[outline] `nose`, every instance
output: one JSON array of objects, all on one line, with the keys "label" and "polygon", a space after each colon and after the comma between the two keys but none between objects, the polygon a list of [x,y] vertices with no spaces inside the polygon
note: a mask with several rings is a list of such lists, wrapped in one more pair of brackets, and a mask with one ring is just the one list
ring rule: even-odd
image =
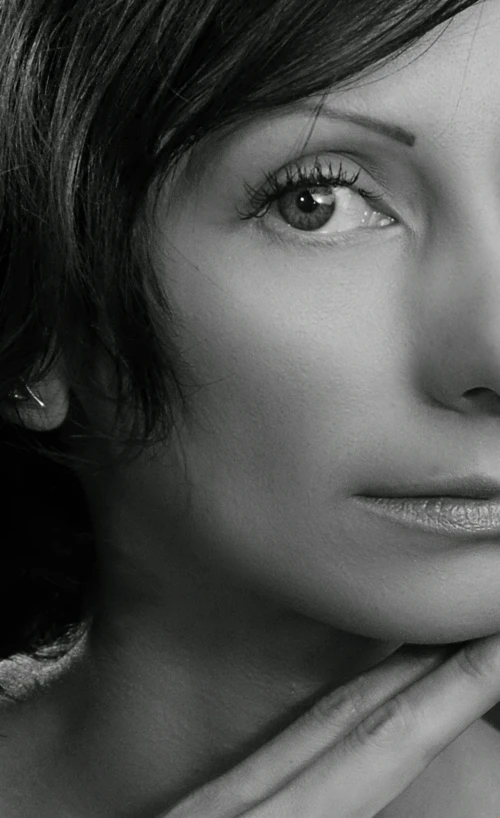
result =
[{"label": "nose", "polygon": [[427,255],[428,264],[420,278],[416,311],[413,316],[417,346],[416,368],[419,385],[431,402],[461,414],[500,416],[500,197],[496,211],[498,219],[496,225],[484,220],[461,232],[456,230],[453,237],[435,237],[434,246]]}]

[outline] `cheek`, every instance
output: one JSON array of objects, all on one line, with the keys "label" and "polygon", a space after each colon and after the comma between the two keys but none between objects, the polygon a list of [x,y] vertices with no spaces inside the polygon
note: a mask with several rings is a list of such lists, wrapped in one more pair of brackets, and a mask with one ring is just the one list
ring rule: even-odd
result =
[{"label": "cheek", "polygon": [[196,447],[213,469],[220,467],[235,486],[240,484],[246,498],[260,509],[284,495],[300,515],[306,495],[320,496],[326,485],[344,493],[349,490],[350,464],[359,463],[379,415],[384,415],[394,373],[395,332],[394,301],[381,283],[381,277],[365,257],[366,272],[343,266],[334,271],[330,253],[314,256],[304,250],[302,258],[268,249],[264,252],[242,242],[232,249],[229,241],[221,254],[209,239],[198,243],[206,249],[203,257],[191,253],[190,264],[178,258],[172,259],[164,276],[175,315],[181,317],[179,347],[195,378],[197,390],[192,399],[195,417]]},{"label": "cheek", "polygon": [[326,620],[331,617],[352,627],[367,589],[375,591],[392,555],[379,552],[374,560],[373,539],[351,521],[348,499],[359,480],[379,416],[386,417],[383,395],[387,388],[389,334],[394,330],[389,298],[381,289],[379,276],[366,274],[354,284],[352,272],[344,268],[336,278],[325,262],[270,263],[271,253],[260,259],[255,250],[232,255],[226,246],[224,256],[206,241],[204,258],[172,259],[162,264],[174,315],[180,317],[178,343],[197,384],[191,399],[191,421],[181,440],[192,492],[190,542],[212,566],[296,608]]}]

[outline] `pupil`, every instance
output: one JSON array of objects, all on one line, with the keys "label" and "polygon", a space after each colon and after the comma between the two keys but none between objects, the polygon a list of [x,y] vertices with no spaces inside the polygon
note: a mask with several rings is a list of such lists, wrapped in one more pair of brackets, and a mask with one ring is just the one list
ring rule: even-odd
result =
[{"label": "pupil", "polygon": [[303,212],[308,213],[312,213],[320,205],[313,199],[312,195],[308,192],[304,192],[299,194],[298,199],[299,205]]}]

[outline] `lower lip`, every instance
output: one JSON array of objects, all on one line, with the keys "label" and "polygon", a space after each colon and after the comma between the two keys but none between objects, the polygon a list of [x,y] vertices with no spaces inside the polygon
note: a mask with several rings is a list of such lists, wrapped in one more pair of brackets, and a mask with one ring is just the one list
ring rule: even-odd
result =
[{"label": "lower lip", "polygon": [[491,500],[456,497],[379,497],[357,496],[354,499],[367,510],[382,518],[390,520],[408,528],[457,537],[470,538],[475,535],[500,536],[500,499]]}]

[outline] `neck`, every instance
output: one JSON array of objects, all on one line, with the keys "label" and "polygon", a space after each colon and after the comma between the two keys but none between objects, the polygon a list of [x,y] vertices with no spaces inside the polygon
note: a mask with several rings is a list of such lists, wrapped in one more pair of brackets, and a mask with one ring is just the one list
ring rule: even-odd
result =
[{"label": "neck", "polygon": [[[170,558],[168,575],[151,577],[137,567],[123,570],[120,576],[103,574],[102,601],[86,647],[84,660],[75,671],[71,688],[71,719],[74,746],[79,747],[76,768],[106,769],[107,801],[111,797],[117,815],[125,802],[131,805],[131,815],[139,815],[146,805],[158,811],[172,805],[193,789],[228,770],[309,708],[318,698],[384,658],[399,646],[346,633],[282,608],[212,572],[209,565],[197,563],[190,554],[188,571]],[[102,793],[96,792],[96,803],[104,803]],[[98,815],[95,804],[90,805],[92,814]]]}]

